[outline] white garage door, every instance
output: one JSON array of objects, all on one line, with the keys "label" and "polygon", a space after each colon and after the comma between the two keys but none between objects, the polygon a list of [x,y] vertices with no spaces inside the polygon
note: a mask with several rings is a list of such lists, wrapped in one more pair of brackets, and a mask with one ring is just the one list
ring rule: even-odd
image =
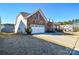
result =
[{"label": "white garage door", "polygon": [[32,31],[33,35],[35,33],[44,33],[45,31],[45,26],[43,25],[32,25]]}]

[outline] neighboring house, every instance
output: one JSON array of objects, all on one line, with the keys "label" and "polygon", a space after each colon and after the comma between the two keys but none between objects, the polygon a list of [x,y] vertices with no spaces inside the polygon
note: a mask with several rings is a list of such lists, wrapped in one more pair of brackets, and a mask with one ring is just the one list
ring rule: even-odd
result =
[{"label": "neighboring house", "polygon": [[74,28],[75,27],[78,27],[79,29],[79,22],[75,22],[77,23],[73,23]]},{"label": "neighboring house", "polygon": [[1,16],[0,18],[0,33],[1,31]]},{"label": "neighboring house", "polygon": [[75,22],[77,23],[73,23],[73,31],[75,32],[79,31],[79,22]]},{"label": "neighboring house", "polygon": [[53,22],[48,21],[46,25],[46,29],[47,33],[49,31],[56,31],[54,32],[61,30],[60,25],[58,25]]},{"label": "neighboring house", "polygon": [[14,32],[14,24],[1,24],[1,32],[9,32],[7,33],[11,32]]},{"label": "neighboring house", "polygon": [[53,27],[54,30],[55,28],[55,31],[60,31],[61,29],[60,25],[58,24],[54,24]]},{"label": "neighboring house", "polygon": [[25,28],[31,27],[32,29],[32,33],[44,33],[46,30],[46,18],[43,13],[40,9],[36,10],[34,13],[30,14],[25,12],[21,12],[17,17],[16,19],[15,28],[14,32],[17,33],[26,33],[25,30]]},{"label": "neighboring house", "polygon": [[48,21],[46,25],[46,31],[52,31],[52,29],[53,23],[49,21]]},{"label": "neighboring house", "polygon": [[70,25],[63,25],[63,30],[66,31],[71,32],[75,32],[79,31],[79,23],[74,23]]},{"label": "neighboring house", "polygon": [[66,25],[63,27],[63,31],[72,32],[73,30],[73,25]]},{"label": "neighboring house", "polygon": [[52,22],[48,21],[46,25],[46,31],[48,32],[49,31],[53,31],[54,29],[54,32],[56,27],[55,24]]}]

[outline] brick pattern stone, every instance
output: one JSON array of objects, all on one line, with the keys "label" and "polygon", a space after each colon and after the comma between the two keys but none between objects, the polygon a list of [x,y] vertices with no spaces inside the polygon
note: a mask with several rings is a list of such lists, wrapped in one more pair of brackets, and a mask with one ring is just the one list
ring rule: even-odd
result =
[{"label": "brick pattern stone", "polygon": [[37,12],[28,18],[27,19],[27,25],[29,26],[33,24],[41,25],[45,25],[46,21],[45,20],[41,15],[39,11]]}]

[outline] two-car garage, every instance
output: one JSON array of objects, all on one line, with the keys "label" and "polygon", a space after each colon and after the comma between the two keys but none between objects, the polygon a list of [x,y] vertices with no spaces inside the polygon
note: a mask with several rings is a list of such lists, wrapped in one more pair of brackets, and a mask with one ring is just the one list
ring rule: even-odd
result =
[{"label": "two-car garage", "polygon": [[32,34],[37,33],[45,33],[45,26],[43,25],[33,25],[31,26],[32,30]]}]

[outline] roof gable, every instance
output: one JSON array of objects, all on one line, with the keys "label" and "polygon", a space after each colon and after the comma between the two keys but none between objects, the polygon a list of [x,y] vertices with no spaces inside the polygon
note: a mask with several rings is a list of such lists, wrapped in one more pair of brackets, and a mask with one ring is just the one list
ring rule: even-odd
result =
[{"label": "roof gable", "polygon": [[39,12],[44,19],[47,20],[44,14],[41,10],[42,9],[39,9],[37,10],[30,15],[27,16],[27,18],[31,17],[33,15],[38,12]]},{"label": "roof gable", "polygon": [[41,9],[39,9],[37,10],[31,14],[24,12],[20,12],[20,13],[23,17],[24,18],[26,19],[30,17],[36,13],[39,12],[43,18],[47,21],[47,20],[44,14]]}]

